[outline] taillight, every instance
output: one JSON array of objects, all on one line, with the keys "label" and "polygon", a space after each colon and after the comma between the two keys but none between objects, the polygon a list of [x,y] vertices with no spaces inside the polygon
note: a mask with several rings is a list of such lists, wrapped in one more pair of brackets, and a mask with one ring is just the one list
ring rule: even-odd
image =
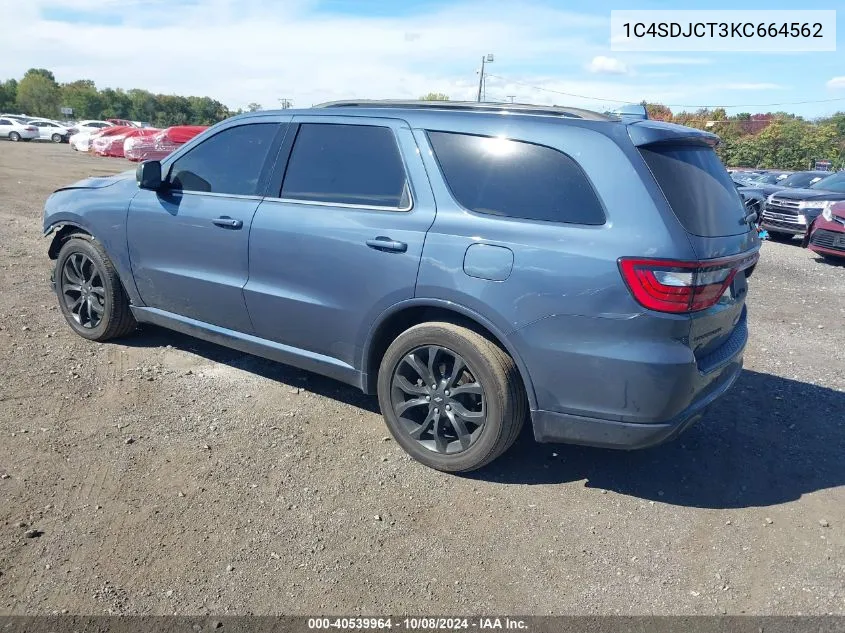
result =
[{"label": "taillight", "polygon": [[733,257],[711,260],[691,261],[656,259],[620,258],[619,265],[623,277],[635,299],[646,308],[661,312],[686,313],[704,310],[716,304],[729,286],[737,273],[753,266],[759,257],[758,252]]},{"label": "taillight", "polygon": [[38,128],[33,126],[28,126],[25,128],[27,132],[28,131],[33,132],[38,131]]}]

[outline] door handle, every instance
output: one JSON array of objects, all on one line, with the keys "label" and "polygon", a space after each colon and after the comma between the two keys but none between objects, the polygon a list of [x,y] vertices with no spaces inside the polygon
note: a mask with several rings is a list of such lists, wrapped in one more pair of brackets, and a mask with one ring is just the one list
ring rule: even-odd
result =
[{"label": "door handle", "polygon": [[378,238],[372,239],[366,241],[367,246],[376,250],[388,252],[407,252],[407,243],[393,240],[387,237],[379,236]]},{"label": "door handle", "polygon": [[227,216],[223,216],[212,220],[213,224],[224,228],[239,229],[243,226],[243,222],[241,220],[232,218]]}]

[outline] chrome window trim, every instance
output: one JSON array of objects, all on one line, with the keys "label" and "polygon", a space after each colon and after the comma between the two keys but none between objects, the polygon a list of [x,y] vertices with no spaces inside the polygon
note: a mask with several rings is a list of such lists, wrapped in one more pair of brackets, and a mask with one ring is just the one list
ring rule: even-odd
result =
[{"label": "chrome window trim", "polygon": [[227,198],[251,200],[262,200],[263,196],[252,194],[234,194],[215,192],[207,192],[187,190],[177,189],[168,189],[163,192],[175,195],[189,195],[218,198]]},{"label": "chrome window trim", "polygon": [[404,207],[399,207],[375,205],[367,205],[350,203],[330,202],[315,200],[301,199],[267,196],[266,200],[293,204],[343,208],[348,209],[395,212],[406,213],[412,211],[414,207],[414,200],[413,193],[408,176],[406,167],[403,162],[403,167],[406,171],[405,189],[408,191],[408,205]]}]

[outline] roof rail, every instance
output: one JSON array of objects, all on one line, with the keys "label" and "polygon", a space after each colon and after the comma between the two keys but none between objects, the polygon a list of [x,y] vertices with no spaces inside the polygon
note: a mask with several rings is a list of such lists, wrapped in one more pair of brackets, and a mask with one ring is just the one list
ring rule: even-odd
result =
[{"label": "roof rail", "polygon": [[612,117],[586,109],[516,103],[487,102],[432,101],[411,100],[343,100],[317,104],[314,108],[328,108],[345,107],[417,109],[463,111],[496,112],[507,112],[559,116],[567,118],[608,121],[616,120]]}]

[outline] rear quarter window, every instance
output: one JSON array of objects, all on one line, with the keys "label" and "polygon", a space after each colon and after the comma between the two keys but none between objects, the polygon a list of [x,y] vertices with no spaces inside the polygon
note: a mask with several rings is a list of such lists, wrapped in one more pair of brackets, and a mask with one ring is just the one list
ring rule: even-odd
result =
[{"label": "rear quarter window", "polygon": [[744,220],[745,212],[742,201],[733,182],[713,149],[708,146],[686,145],[655,145],[638,148],[675,215],[689,233],[706,237],[716,237],[742,234],[751,230]]},{"label": "rear quarter window", "polygon": [[604,210],[592,185],[579,165],[570,157],[550,147],[497,137],[478,136],[459,133],[428,131],[428,137],[444,178],[455,200],[466,209],[479,213],[550,222],[602,225],[606,220]]}]

